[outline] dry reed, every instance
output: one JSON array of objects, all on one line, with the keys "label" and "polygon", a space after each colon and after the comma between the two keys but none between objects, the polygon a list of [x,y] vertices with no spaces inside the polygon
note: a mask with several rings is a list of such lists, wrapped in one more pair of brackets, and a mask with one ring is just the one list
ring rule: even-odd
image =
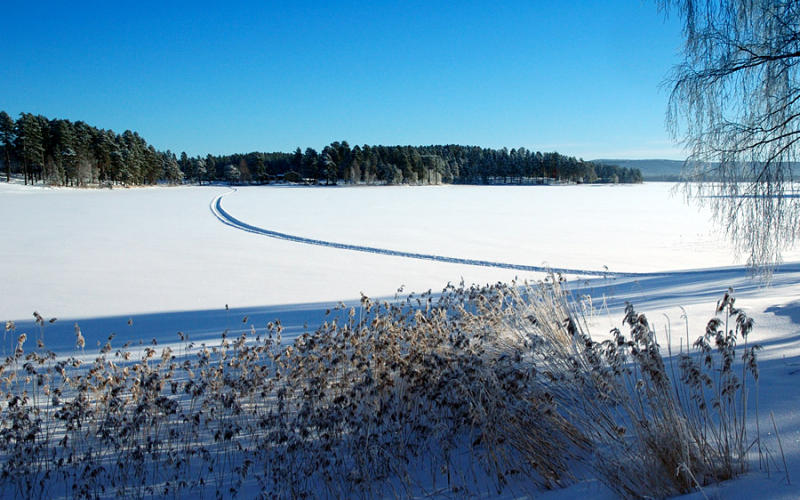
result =
[{"label": "dry reed", "polygon": [[[736,374],[736,343],[746,338],[753,325],[727,293],[718,310],[724,320],[713,319],[694,349],[679,355],[679,375],[665,362],[647,319],[627,306],[624,321],[629,337],[614,329],[611,340],[596,342],[557,278],[534,285],[448,286],[437,298],[429,293],[378,304],[363,296],[359,308],[336,306],[322,326],[284,345],[280,321],[259,328],[243,320],[244,329],[232,337],[227,329],[217,345],[195,344],[180,332],[180,352],[150,344],[136,354],[128,345],[115,350],[110,336],[91,364],[74,357],[59,357],[44,348],[44,319],[37,348],[26,352],[24,332],[0,367],[0,457],[0,482],[5,496],[132,497],[254,494],[278,498],[410,495],[435,492],[462,495],[503,492],[511,484],[554,489],[574,482],[576,470],[585,465],[622,497],[669,496],[744,472],[747,452],[745,378],[757,378],[756,348],[745,344],[742,370]],[[77,347],[83,352],[85,340],[75,324]],[[16,324],[6,323],[6,334],[16,335]]]}]

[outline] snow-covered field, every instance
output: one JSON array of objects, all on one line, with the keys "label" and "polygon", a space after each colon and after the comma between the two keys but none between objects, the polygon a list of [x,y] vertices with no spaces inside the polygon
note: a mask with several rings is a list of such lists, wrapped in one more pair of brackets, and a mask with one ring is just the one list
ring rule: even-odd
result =
[{"label": "snow-covered field", "polygon": [[[32,311],[59,319],[46,327],[48,347],[65,352],[74,352],[73,322],[79,322],[89,348],[115,332],[119,341],[158,338],[161,344],[176,340],[176,331],[188,332],[194,340],[218,338],[221,330],[238,328],[244,315],[259,326],[280,317],[288,337],[318,326],[330,304],[357,300],[362,292],[372,297],[392,297],[402,285],[405,292],[438,291],[449,282],[490,283],[518,278],[538,281],[544,273],[395,256],[273,238],[221,223],[212,208],[211,201],[224,194],[221,204],[229,215],[256,228],[312,240],[385,250],[534,267],[545,266],[577,270],[568,277],[576,295],[590,294],[597,311],[591,323],[598,334],[620,324],[625,300],[633,302],[662,333],[671,324],[673,345],[686,342],[684,312],[692,340],[700,334],[725,289],[734,287],[738,304],[756,319],[752,340],[764,344],[761,360],[761,415],[774,412],[793,485],[787,486],[783,473],[753,471],[741,479],[704,492],[724,498],[798,498],[800,478],[800,251],[789,252],[769,288],[750,278],[706,211],[687,205],[671,184],[655,183],[631,186],[478,187],[474,186],[305,188],[299,187],[243,187],[233,191],[221,186],[89,190],[36,188],[4,184],[0,184],[1,249],[0,254],[0,321],[16,320],[18,330],[32,329]],[[560,497],[609,495],[597,482],[588,481],[550,495]],[[779,447],[764,419],[762,430],[771,449]],[[608,270],[607,277],[591,273]]]}]

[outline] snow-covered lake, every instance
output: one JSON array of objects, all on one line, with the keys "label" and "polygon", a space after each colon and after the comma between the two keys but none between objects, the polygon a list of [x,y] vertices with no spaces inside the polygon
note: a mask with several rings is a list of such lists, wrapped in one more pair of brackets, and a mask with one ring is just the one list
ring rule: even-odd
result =
[{"label": "snow-covered lake", "polygon": [[[103,190],[51,189],[0,183],[0,246],[0,321],[17,320],[19,330],[32,327],[32,311],[60,319],[46,328],[49,348],[67,350],[74,348],[73,321],[79,321],[90,348],[114,330],[120,339],[174,341],[177,330],[192,333],[194,339],[217,338],[222,330],[240,325],[242,316],[259,325],[280,317],[289,337],[321,323],[325,309],[336,302],[357,300],[362,292],[372,297],[392,297],[402,285],[405,292],[440,291],[448,282],[491,283],[515,278],[539,280],[544,273],[416,259],[298,243],[247,232],[220,222],[210,205],[220,194],[226,213],[254,227],[309,239],[390,250],[519,265],[644,274],[606,278],[579,272],[569,277],[581,294],[592,294],[595,305],[609,305],[592,321],[600,333],[620,324],[622,304],[628,299],[649,316],[660,333],[671,323],[674,332],[686,331],[683,317],[688,318],[692,339],[701,333],[719,297],[730,285],[737,290],[738,303],[757,321],[753,340],[764,343],[762,412],[774,411],[794,480],[800,474],[800,251],[789,252],[769,289],[750,277],[707,211],[687,204],[672,184],[656,183],[628,186],[561,186],[481,187],[473,186],[304,188],[300,187],[240,187],[234,192],[223,186],[167,187]],[[755,472],[719,492],[724,497],[770,491],[770,496],[792,498],[799,490],[780,487],[781,477]],[[571,494],[598,494],[579,485]]]},{"label": "snow-covered lake", "polygon": [[[407,291],[440,290],[447,282],[488,283],[519,278],[539,279],[538,273],[409,259],[297,244],[242,232],[219,223],[208,207],[213,198],[230,190],[224,187],[136,188],[110,191],[30,188],[1,184],[0,210],[5,237],[0,279],[8,293],[0,303],[0,319],[28,319],[34,309],[59,318],[194,310],[335,301],[358,298],[361,292],[374,297],[391,296],[403,284]],[[303,188],[299,187],[244,187],[224,197],[224,208],[237,218],[260,227],[304,237],[404,251],[535,266],[567,267],[576,269],[644,272],[728,266],[740,263],[705,212],[686,204],[671,184],[655,183],[633,186],[485,187],[468,186]]]}]

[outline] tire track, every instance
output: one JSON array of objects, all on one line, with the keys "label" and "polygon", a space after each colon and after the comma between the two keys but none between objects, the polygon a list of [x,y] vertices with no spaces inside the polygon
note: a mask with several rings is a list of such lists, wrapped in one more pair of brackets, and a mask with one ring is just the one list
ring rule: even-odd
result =
[{"label": "tire track", "polygon": [[564,274],[596,276],[642,276],[649,275],[649,273],[619,273],[606,270],[589,270],[527,265],[442,256],[438,255],[410,252],[366,246],[341,243],[315,239],[278,232],[252,225],[238,219],[225,210],[222,205],[222,198],[231,192],[217,196],[211,203],[210,209],[214,216],[222,223],[236,229],[277,239],[299,243],[353,251],[363,252],[391,256],[456,264],[517,270],[531,272],[550,272]]}]

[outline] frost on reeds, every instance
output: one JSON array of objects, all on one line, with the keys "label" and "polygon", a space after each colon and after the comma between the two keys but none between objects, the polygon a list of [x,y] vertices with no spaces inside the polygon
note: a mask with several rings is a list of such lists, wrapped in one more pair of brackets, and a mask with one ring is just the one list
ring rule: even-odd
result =
[{"label": "frost on reeds", "polygon": [[[623,322],[630,332],[627,337],[618,329],[611,330],[612,338],[601,342],[593,341],[587,333],[578,333],[569,353],[556,353],[546,358],[544,366],[567,361],[572,367],[556,366],[552,371],[567,375],[565,383],[560,383],[562,405],[561,410],[593,444],[592,468],[606,485],[623,497],[664,497],[688,492],[707,484],[733,478],[747,469],[747,451],[759,440],[748,441],[747,432],[748,403],[746,380],[758,381],[756,353],[760,346],[746,344],[754,322],[742,311],[734,307],[734,298],[727,292],[718,305],[716,313],[723,315],[710,320],[703,335],[690,347],[673,357],[663,358],[654,332],[643,314],[637,314],[632,305],[627,304]],[[744,342],[741,358],[737,364],[736,349],[739,341]]]},{"label": "frost on reeds", "polygon": [[[0,466],[2,496],[216,496],[323,497],[493,494],[510,487],[559,488],[589,470],[620,495],[661,497],[688,491],[704,484],[732,477],[745,469],[747,452],[745,378],[757,378],[755,347],[744,345],[744,363],[737,363],[735,349],[753,327],[727,294],[718,308],[724,319],[713,319],[693,350],[664,360],[648,321],[628,306],[624,320],[629,337],[614,329],[610,340],[594,341],[558,279],[533,285],[449,286],[439,295],[424,294],[389,303],[376,303],[363,296],[359,308],[335,307],[321,327],[284,345],[280,321],[259,328],[243,319],[241,332],[224,332],[218,344],[196,344],[179,331],[180,350],[149,345],[137,350],[112,347],[113,334],[90,363],[74,357],[58,357],[41,345],[26,354],[23,333],[0,367]],[[84,339],[76,324],[76,345],[83,355]],[[6,333],[15,338],[16,324],[6,323]]]}]

